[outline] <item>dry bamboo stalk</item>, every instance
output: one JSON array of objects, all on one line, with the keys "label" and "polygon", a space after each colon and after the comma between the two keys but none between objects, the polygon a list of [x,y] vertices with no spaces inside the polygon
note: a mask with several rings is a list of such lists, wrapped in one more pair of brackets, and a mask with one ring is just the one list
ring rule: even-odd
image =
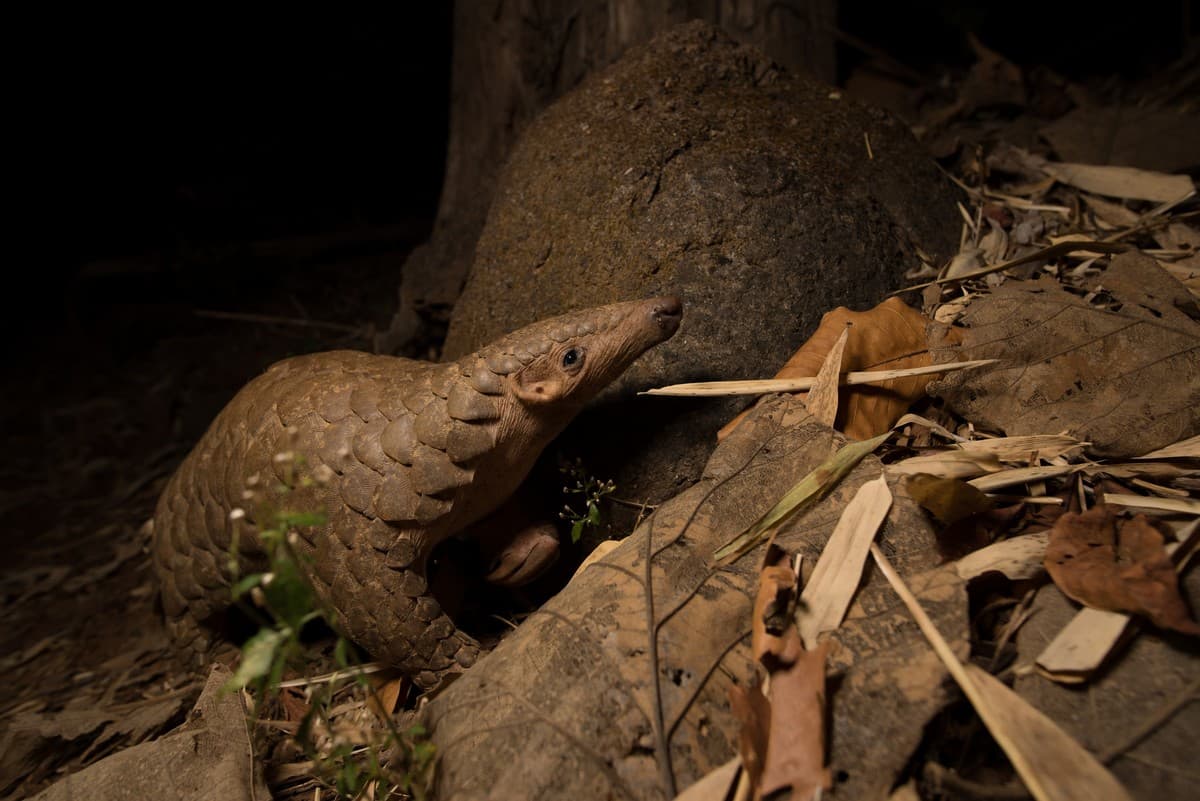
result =
[{"label": "dry bamboo stalk", "polygon": [[1105,503],[1129,507],[1187,514],[1200,515],[1200,501],[1182,498],[1164,498],[1127,494],[1104,493],[1103,498]]},{"label": "dry bamboo stalk", "polygon": [[[638,394],[683,397],[716,397],[742,395],[755,395],[779,392],[809,391],[817,381],[816,376],[793,379],[773,379],[702,382],[676,384],[644,391]],[[957,362],[894,370],[852,372],[844,374],[840,383],[844,386],[878,383],[899,378],[974,368],[997,362],[996,358],[963,362]]]}]

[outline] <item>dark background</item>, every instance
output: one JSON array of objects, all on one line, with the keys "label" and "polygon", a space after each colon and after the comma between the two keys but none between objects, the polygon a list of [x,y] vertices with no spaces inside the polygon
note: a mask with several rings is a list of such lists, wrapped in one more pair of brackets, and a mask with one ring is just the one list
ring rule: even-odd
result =
[{"label": "dark background", "polygon": [[[15,79],[15,113],[8,119],[19,143],[8,151],[20,185],[17,241],[29,243],[4,271],[8,294],[4,350],[35,370],[44,369],[43,345],[49,338],[107,343],[114,358],[137,357],[162,334],[195,326],[194,309],[267,312],[386,327],[406,252],[426,238],[436,211],[445,156],[452,34],[451,2],[406,3],[383,13],[212,13],[201,8],[173,16],[70,12],[11,28],[23,49]],[[967,69],[974,59],[966,32],[1024,67],[1045,66],[1075,81],[1142,80],[1179,58],[1196,27],[1195,1],[1152,2],[1114,13],[1084,3],[969,3],[925,0],[901,3],[842,2],[839,27],[927,76]],[[865,61],[863,52],[839,44],[840,80]],[[347,247],[362,258],[348,267]]]}]

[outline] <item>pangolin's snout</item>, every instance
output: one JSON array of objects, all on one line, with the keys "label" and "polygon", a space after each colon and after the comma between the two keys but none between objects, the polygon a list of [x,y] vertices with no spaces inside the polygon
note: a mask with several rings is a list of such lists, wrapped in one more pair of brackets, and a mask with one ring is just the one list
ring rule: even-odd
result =
[{"label": "pangolin's snout", "polygon": [[683,306],[679,297],[674,295],[657,298],[652,304],[650,314],[651,318],[661,331],[664,340],[671,337],[678,328],[682,317]]}]

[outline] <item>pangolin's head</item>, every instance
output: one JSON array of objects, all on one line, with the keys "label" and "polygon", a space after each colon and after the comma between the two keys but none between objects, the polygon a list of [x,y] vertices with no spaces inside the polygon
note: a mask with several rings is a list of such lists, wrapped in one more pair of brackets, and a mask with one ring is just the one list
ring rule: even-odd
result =
[{"label": "pangolin's head", "polygon": [[533,324],[509,334],[478,351],[471,359],[478,368],[484,366],[507,383],[508,391],[532,411],[541,406],[576,410],[616,378],[646,350],[670,338],[677,331],[682,315],[682,303],[677,296],[666,296],[614,304],[570,313]]}]

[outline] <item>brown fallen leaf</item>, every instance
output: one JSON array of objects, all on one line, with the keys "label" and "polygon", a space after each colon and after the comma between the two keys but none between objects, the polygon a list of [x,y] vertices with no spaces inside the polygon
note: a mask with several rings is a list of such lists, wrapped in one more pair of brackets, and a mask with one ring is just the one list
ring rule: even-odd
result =
[{"label": "brown fallen leaf", "polygon": [[[825,767],[825,721],[826,717],[825,666],[829,643],[825,642],[812,651],[802,650],[794,663],[772,674],[770,691],[771,723],[765,763],[760,786],[761,797],[776,797],[780,790],[790,788],[793,793],[789,797],[799,799],[814,798],[818,789],[829,790],[833,785],[829,769]],[[787,636],[799,645],[799,635],[790,628]]]},{"label": "brown fallen leaf", "polygon": [[807,652],[794,625],[798,580],[786,552],[771,545],[760,575],[752,619],[752,652],[769,673],[769,696],[758,683],[748,687],[730,687],[729,696],[732,708],[741,725],[739,736],[739,752],[756,800],[790,788],[794,798],[812,798],[818,789],[829,790],[832,776],[825,766],[825,664],[829,642]]},{"label": "brown fallen leaf", "polygon": [[1200,113],[1187,113],[1179,109],[1139,103],[1113,106],[1080,106],[1039,130],[1051,144],[1059,158],[1067,162],[1119,165],[1166,172],[1182,172],[1200,162]]},{"label": "brown fallen leaf", "polygon": [[[825,314],[817,330],[777,373],[776,378],[799,378],[817,375],[830,351],[848,326],[850,331],[841,363],[842,372],[875,369],[895,369],[924,366],[931,364],[925,334],[926,318],[897,298],[890,298],[867,312],[855,312],[842,306]],[[925,376],[914,376],[879,384],[843,388],[834,427],[853,439],[866,439],[888,430],[916,399],[924,396],[926,386],[932,379]],[[722,439],[742,421],[744,412],[718,431],[718,440]]]},{"label": "brown fallen leaf", "polygon": [[745,688],[736,685],[729,688],[729,698],[732,711],[740,723],[738,746],[742,766],[756,791],[756,798],[761,784],[768,747],[771,722],[771,706],[758,684]]},{"label": "brown fallen leaf", "polygon": [[834,344],[829,350],[817,375],[817,382],[807,395],[805,403],[816,420],[830,427],[835,427],[839,405],[839,378],[841,374],[845,348],[851,329],[847,325],[842,330]]},{"label": "brown fallen leaf", "polygon": [[1129,519],[1122,518],[1108,506],[1101,505],[1081,514],[1064,514],[1051,531],[1044,563],[1055,583],[1064,594],[1092,608],[1144,615],[1157,626],[1200,636],[1200,625],[1191,619],[1179,592],[1176,571],[1164,547],[1164,536],[1142,515]]},{"label": "brown fallen leaf", "polygon": [[1117,459],[1137,456],[1200,432],[1200,382],[1180,380],[1196,374],[1200,360],[1200,326],[1179,307],[1177,298],[1190,298],[1185,289],[1147,257],[1131,253],[1114,258],[1107,271],[1096,277],[1094,289],[1104,288],[1117,303],[1097,306],[1047,281],[1010,281],[990,295],[974,299],[963,319],[966,329],[961,345],[939,346],[935,329],[930,340],[939,362],[999,357],[1000,363],[946,376],[928,386],[930,392],[944,398],[951,407],[979,427],[1017,435],[1064,431],[1078,439],[1089,441],[1091,454]]},{"label": "brown fallen leaf", "polygon": [[787,648],[795,648],[798,643],[784,636],[793,626],[797,597],[797,575],[790,566],[788,554],[772,545],[768,550],[767,561],[760,574],[752,621],[752,652],[756,658],[770,669],[777,663],[789,664],[798,655]]},{"label": "brown fallen leaf", "polygon": [[377,675],[368,676],[367,681],[371,689],[367,697],[367,706],[376,717],[385,722],[391,718],[403,691],[408,689],[407,679],[386,674],[382,675]]},{"label": "brown fallen leaf", "polygon": [[907,477],[906,488],[913,499],[943,523],[950,524],[991,509],[994,503],[985,493],[963,481],[926,474],[918,474]]}]

